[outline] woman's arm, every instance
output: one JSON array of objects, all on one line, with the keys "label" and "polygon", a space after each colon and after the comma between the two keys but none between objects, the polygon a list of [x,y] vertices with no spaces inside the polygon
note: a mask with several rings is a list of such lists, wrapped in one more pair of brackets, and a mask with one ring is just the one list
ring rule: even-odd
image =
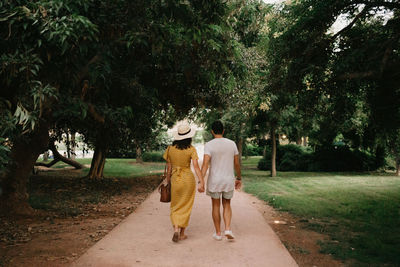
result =
[{"label": "woman's arm", "polygon": [[169,162],[167,162],[167,175],[166,173],[167,182],[170,182],[171,180],[172,168],[172,164]]},{"label": "woman's arm", "polygon": [[203,192],[205,191],[204,184],[204,178],[201,172],[198,164],[198,160],[196,159],[197,160],[192,159],[192,161],[194,168],[195,171],[197,176],[198,176],[199,180],[199,185],[198,190],[199,192]]}]

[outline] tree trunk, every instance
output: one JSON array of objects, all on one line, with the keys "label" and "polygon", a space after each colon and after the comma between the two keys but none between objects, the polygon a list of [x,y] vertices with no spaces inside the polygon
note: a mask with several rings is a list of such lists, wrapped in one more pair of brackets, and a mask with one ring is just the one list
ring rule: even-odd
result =
[{"label": "tree trunk", "polygon": [[275,126],[272,126],[271,131],[272,146],[271,161],[271,177],[275,177],[276,175],[276,149],[277,151],[276,142]]},{"label": "tree trunk", "polygon": [[106,150],[104,147],[96,146],[91,164],[91,167],[89,173],[87,177],[90,179],[101,179],[105,176],[103,174],[106,156]]},{"label": "tree trunk", "polygon": [[82,169],[84,166],[78,162],[75,161],[71,159],[67,158],[63,156],[58,152],[56,147],[54,141],[50,141],[49,143],[49,147],[48,148],[52,151],[54,158],[54,160],[47,164],[43,163],[37,163],[34,165],[39,166],[44,166],[49,168],[50,167],[60,161],[61,161],[76,168],[77,169]]},{"label": "tree trunk", "polygon": [[1,186],[3,193],[0,197],[0,207],[4,212],[22,215],[27,215],[32,214],[33,210],[28,203],[27,183],[34,167],[36,161],[40,154],[44,152],[47,148],[49,139],[48,126],[45,122],[40,122],[37,128],[28,138],[24,136],[14,142],[12,147],[10,156],[11,162],[7,168],[5,176],[1,182]]},{"label": "tree trunk", "polygon": [[76,132],[71,132],[71,147],[70,145],[71,159],[74,160],[75,160],[76,156],[75,147],[76,149]]},{"label": "tree trunk", "polygon": [[396,176],[400,176],[400,156],[397,156],[396,159]]},{"label": "tree trunk", "polygon": [[308,146],[307,138],[305,135],[303,138],[303,146],[306,146],[304,147]]},{"label": "tree trunk", "polygon": [[264,145],[263,152],[263,158],[265,158],[266,160],[267,146],[268,145]]},{"label": "tree trunk", "polygon": [[302,139],[300,136],[298,139],[297,137],[296,144],[298,145],[302,145]]},{"label": "tree trunk", "polygon": [[47,162],[49,157],[49,154],[48,149],[47,151],[43,153],[43,161],[46,162]]},{"label": "tree trunk", "polygon": [[137,142],[135,142],[136,144],[136,163],[143,163],[142,154],[142,150],[140,146]]},{"label": "tree trunk", "polygon": [[67,154],[67,158],[70,159],[71,157],[71,147],[70,149],[71,145],[70,138],[69,139],[69,134],[67,131],[66,136],[66,144]]},{"label": "tree trunk", "polygon": [[242,165],[242,161],[243,147],[243,138],[239,138],[237,145],[238,150],[239,154],[239,160],[240,166]]}]

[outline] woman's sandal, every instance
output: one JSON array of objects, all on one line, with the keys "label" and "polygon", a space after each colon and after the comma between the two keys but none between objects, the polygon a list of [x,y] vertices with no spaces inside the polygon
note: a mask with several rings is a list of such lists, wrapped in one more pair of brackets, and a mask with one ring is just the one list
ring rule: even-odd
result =
[{"label": "woman's sandal", "polygon": [[178,242],[179,240],[179,232],[174,232],[174,234],[172,240],[174,242]]}]

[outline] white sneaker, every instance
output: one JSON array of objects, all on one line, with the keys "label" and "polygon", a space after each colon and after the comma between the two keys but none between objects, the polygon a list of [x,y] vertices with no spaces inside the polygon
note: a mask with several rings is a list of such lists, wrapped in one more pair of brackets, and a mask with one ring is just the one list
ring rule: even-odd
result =
[{"label": "white sneaker", "polygon": [[221,241],[222,240],[222,236],[220,235],[216,235],[218,234],[214,233],[213,236],[214,239],[218,241]]},{"label": "white sneaker", "polygon": [[227,238],[227,239],[231,241],[235,239],[235,238],[231,230],[226,230],[224,233]]}]

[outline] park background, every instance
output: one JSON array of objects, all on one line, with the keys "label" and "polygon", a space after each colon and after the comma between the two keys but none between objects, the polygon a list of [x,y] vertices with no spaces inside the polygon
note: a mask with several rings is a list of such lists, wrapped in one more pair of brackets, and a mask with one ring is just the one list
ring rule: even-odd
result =
[{"label": "park background", "polygon": [[[225,124],[227,137],[235,141],[241,154],[245,190],[263,200],[277,212],[291,217],[281,226],[299,231],[308,230],[324,235],[313,241],[318,254],[326,255],[343,265],[399,266],[400,210],[400,55],[400,3],[391,0],[297,1],[100,1],[22,0],[0,2],[0,88],[0,151],[1,265],[26,264],[32,260],[68,263],[78,256],[91,244],[100,238],[125,216],[132,212],[158,184],[163,167],[161,153],[171,141],[167,132],[177,121],[185,119],[202,127],[194,141],[200,144],[211,139],[208,127],[218,118]],[[56,240],[48,240],[47,231],[59,231],[55,225],[66,225],[83,216],[96,221],[96,230],[69,229],[70,233],[86,233],[73,248],[83,248],[63,256],[61,250],[40,253],[36,239],[49,246],[67,240],[65,235]],[[310,265],[317,256],[300,243],[285,243],[284,236],[280,237],[299,263],[309,255]],[[84,147],[75,148],[76,144],[84,145],[88,158],[73,157]],[[104,213],[104,227],[99,222],[99,209],[109,211]],[[53,157],[47,161],[40,155],[49,149]],[[128,207],[115,205],[119,201]]]}]

